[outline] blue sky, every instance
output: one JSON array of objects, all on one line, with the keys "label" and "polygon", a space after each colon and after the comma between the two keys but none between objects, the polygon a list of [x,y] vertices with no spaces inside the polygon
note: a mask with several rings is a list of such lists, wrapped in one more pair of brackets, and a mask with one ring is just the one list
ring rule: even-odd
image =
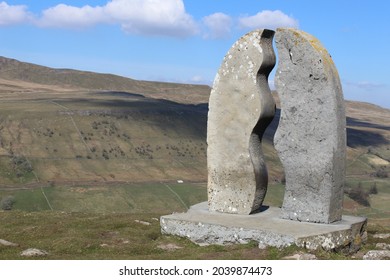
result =
[{"label": "blue sky", "polygon": [[174,82],[211,84],[225,54],[236,40],[250,30],[260,28],[295,27],[310,33],[319,39],[332,56],[338,70],[342,82],[345,99],[370,102],[390,109],[390,82],[389,76],[390,54],[390,22],[388,14],[390,7],[390,1],[376,0],[364,1],[260,0],[108,0],[38,1],[28,0],[4,1],[0,0],[0,55],[20,60],[58,68],[69,68],[115,74],[143,80],[154,80]]}]

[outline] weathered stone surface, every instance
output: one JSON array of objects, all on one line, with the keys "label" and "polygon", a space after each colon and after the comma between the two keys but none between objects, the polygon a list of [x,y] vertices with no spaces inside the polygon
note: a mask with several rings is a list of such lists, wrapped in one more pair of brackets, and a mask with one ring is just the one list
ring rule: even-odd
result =
[{"label": "weathered stone surface", "polygon": [[277,29],[275,38],[279,59],[275,82],[281,103],[281,115],[279,125],[274,138],[274,144],[284,168],[286,181],[286,187],[282,210],[282,217],[286,219],[320,223],[328,223],[339,221],[342,216],[342,208],[345,171],[346,137],[344,101],[339,76],[331,57],[318,40],[305,32],[293,29]]},{"label": "weathered stone surface", "polygon": [[376,249],[386,250],[390,250],[390,244],[384,243],[377,243],[375,246]]},{"label": "weathered stone surface", "polygon": [[250,215],[237,215],[208,211],[207,203],[205,202],[193,206],[185,213],[177,213],[161,217],[160,222],[162,233],[176,235],[187,238],[196,243],[201,245],[212,244],[243,244],[251,241],[255,241],[259,243],[259,248],[265,248],[271,246],[280,248],[294,244],[300,247],[312,250],[323,249],[329,251],[340,251],[348,254],[355,252],[362,243],[364,243],[366,236],[366,218],[349,216],[343,216],[341,221],[335,222],[331,224],[325,224],[301,222],[280,218],[281,212],[281,208],[271,207],[262,207],[261,211]]},{"label": "weathered stone surface", "polygon": [[261,145],[263,133],[273,118],[275,111],[275,104],[268,85],[268,76],[275,64],[275,56],[272,46],[274,31],[268,30],[256,30],[245,35],[234,44],[225,57],[215,79],[209,102],[209,109],[207,135],[208,149],[207,153],[208,165],[208,194],[209,210],[227,213],[248,214],[258,209],[261,205],[265,195],[268,181],[267,172],[263,157]]},{"label": "weathered stone surface", "polygon": [[48,251],[47,253],[46,251],[34,248],[30,248],[25,250],[21,253],[21,256],[30,257],[39,256],[43,256],[48,255]]},{"label": "weathered stone surface", "polygon": [[381,233],[379,234],[375,234],[374,233],[373,238],[384,239],[390,238],[390,233]]},{"label": "weathered stone surface", "polygon": [[363,256],[363,260],[390,260],[390,250],[373,250],[369,251]]},{"label": "weathered stone surface", "polygon": [[14,247],[19,246],[18,244],[10,242],[6,240],[2,239],[0,239],[0,245]]}]

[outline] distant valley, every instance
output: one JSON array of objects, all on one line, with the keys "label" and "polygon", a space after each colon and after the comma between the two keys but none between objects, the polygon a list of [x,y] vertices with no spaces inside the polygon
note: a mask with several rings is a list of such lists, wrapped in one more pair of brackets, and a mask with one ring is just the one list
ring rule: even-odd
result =
[{"label": "distant valley", "polygon": [[[63,186],[108,186],[112,184],[168,182],[183,181],[206,185],[207,177],[206,145],[207,105],[210,90],[209,86],[140,81],[118,76],[66,69],[55,69],[0,57],[0,189],[6,192],[17,189]],[[383,196],[371,202],[381,204],[390,202],[390,185],[388,177],[390,173],[390,110],[366,103],[346,101],[347,113],[348,154],[347,167],[347,187],[368,190],[375,185]],[[283,181],[283,170],[272,144],[273,135],[277,126],[277,117],[266,132],[263,148],[266,155],[271,185],[280,186]],[[346,207],[352,211],[366,211],[354,200],[346,198]]]}]

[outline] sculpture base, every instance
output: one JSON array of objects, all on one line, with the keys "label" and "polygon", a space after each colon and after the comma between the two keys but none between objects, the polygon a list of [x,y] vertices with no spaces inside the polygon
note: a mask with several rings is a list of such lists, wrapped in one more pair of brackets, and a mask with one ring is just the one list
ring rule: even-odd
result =
[{"label": "sculpture base", "polygon": [[207,201],[193,206],[185,213],[175,213],[171,215],[163,216],[160,219],[161,229],[163,234],[170,234],[188,238],[193,242],[200,245],[221,244],[228,244],[247,243],[251,241],[255,241],[259,243],[259,247],[263,248],[267,246],[284,247],[295,244],[299,247],[306,248],[310,250],[323,249],[328,251],[332,250],[341,252],[347,254],[358,251],[361,246],[366,240],[367,236],[366,229],[367,219],[363,217],[347,216],[343,216],[341,221],[336,222],[329,224],[321,224],[293,221],[280,218],[281,212],[281,208],[263,206],[260,212],[249,215],[227,214],[215,212],[209,212]]}]

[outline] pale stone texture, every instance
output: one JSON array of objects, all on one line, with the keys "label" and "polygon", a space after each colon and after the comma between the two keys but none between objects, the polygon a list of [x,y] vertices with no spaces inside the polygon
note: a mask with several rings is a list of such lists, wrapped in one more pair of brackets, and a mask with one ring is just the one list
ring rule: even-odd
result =
[{"label": "pale stone texture", "polygon": [[363,260],[390,260],[390,250],[373,250],[369,251],[363,256]]},{"label": "pale stone texture", "polygon": [[384,243],[377,243],[375,246],[376,249],[386,250],[390,250],[390,244]]},{"label": "pale stone texture", "polygon": [[47,253],[46,251],[34,248],[30,248],[25,250],[21,253],[21,256],[30,257],[39,256],[43,256],[48,255],[48,251]]},{"label": "pale stone texture", "polygon": [[268,83],[268,76],[275,64],[275,56],[272,45],[274,31],[268,30],[255,30],[241,37],[231,48],[225,57],[215,79],[209,102],[209,109],[207,135],[208,149],[207,153],[208,165],[208,194],[209,210],[226,213],[249,214],[259,209],[263,201],[267,188],[268,178],[261,147],[262,137],[265,130],[274,117],[275,105]]},{"label": "pale stone texture", "polygon": [[343,191],[344,185],[346,144],[345,111],[341,85],[337,70],[329,54],[319,41],[311,35],[299,30],[282,28],[276,31],[275,39],[279,57],[279,61],[275,81],[276,87],[281,103],[281,115],[279,125],[274,138],[274,144],[284,168],[286,181],[286,187],[282,210],[282,218],[307,222],[330,223],[341,220],[342,214]]},{"label": "pale stone texture", "polygon": [[7,246],[13,246],[11,247],[19,246],[18,244],[10,242],[6,240],[0,239],[0,245]]},{"label": "pale stone texture", "polygon": [[161,230],[163,234],[171,234],[187,238],[200,245],[219,244],[243,244],[253,241],[259,242],[259,248],[265,248],[271,246],[281,248],[292,245],[311,250],[323,249],[327,251],[336,251],[348,254],[356,252],[366,240],[367,236],[366,227],[366,218],[349,216],[343,216],[343,220],[329,224],[324,224],[301,222],[279,218],[281,213],[281,209],[274,207],[262,207],[262,211],[249,215],[235,215],[208,211],[207,203],[205,202],[193,206],[185,213],[177,213],[170,215],[162,216],[160,220]]},{"label": "pale stone texture", "polygon": [[390,233],[385,233],[383,234],[375,234],[374,233],[373,238],[384,239],[390,238]]}]

